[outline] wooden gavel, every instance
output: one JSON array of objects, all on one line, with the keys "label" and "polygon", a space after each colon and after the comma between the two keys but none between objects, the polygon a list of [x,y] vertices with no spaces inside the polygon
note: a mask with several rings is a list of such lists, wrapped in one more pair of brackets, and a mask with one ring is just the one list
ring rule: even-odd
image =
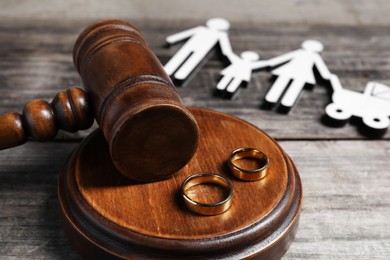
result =
[{"label": "wooden gavel", "polygon": [[141,33],[129,23],[118,20],[105,20],[89,26],[81,34],[74,45],[73,56],[74,64],[82,79],[86,92],[76,87],[57,94],[51,103],[41,100],[33,100],[26,104],[22,115],[12,112],[0,115],[0,150],[24,144],[30,136],[39,141],[45,141],[54,137],[59,129],[71,132],[89,128],[93,122],[93,114],[107,141],[112,161],[117,169],[123,174],[132,179],[143,182],[157,181],[167,178],[185,166],[195,153],[198,141],[198,127],[194,118],[184,105],[174,86],[156,57],[150,49]]}]

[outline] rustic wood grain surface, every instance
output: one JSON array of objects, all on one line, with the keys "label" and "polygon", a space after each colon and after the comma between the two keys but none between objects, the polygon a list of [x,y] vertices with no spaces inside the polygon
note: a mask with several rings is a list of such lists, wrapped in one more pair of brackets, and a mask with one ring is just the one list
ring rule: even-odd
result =
[{"label": "rustic wood grain surface", "polygon": [[[77,36],[90,22],[106,17],[123,18],[135,23],[143,32],[161,61],[165,63],[180,46],[165,48],[164,39],[168,35],[205,22],[208,17],[223,16],[232,21],[230,36],[234,51],[254,50],[259,52],[262,58],[267,59],[298,48],[303,40],[313,38],[322,41],[325,46],[323,57],[330,70],[338,75],[345,88],[361,92],[368,81],[373,80],[390,85],[390,17],[386,13],[390,5],[387,1],[292,1],[276,4],[271,1],[245,1],[240,7],[232,1],[216,2],[221,7],[209,6],[203,1],[175,1],[159,6],[155,0],[148,4],[144,1],[117,1],[108,3],[89,1],[0,1],[0,113],[11,111],[21,112],[24,104],[35,97],[49,100],[59,91],[82,83],[73,66],[71,52]],[[330,90],[324,86],[316,86],[311,90],[305,90],[296,107],[287,115],[261,108],[265,94],[270,87],[268,71],[256,73],[247,88],[233,101],[212,96],[222,65],[214,55],[189,83],[178,90],[187,105],[215,109],[247,120],[265,131],[277,140],[296,163],[303,181],[304,199],[298,235],[284,259],[390,259],[390,230],[389,226],[390,206],[390,133],[375,141],[360,134],[355,123],[339,128],[324,125],[321,120],[325,106],[330,100]],[[31,142],[23,146],[0,152],[0,259],[79,259],[67,243],[61,229],[56,191],[58,173],[70,152],[91,130],[74,134],[60,133],[56,139],[48,143]],[[180,12],[188,10],[194,11],[189,16]]]}]

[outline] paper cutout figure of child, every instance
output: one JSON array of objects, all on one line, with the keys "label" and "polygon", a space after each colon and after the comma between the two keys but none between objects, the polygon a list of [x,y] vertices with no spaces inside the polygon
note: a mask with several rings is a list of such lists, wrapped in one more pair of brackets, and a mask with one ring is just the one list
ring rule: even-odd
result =
[{"label": "paper cutout figure of child", "polygon": [[222,18],[212,18],[207,21],[206,26],[200,26],[193,28],[169,36],[165,39],[169,44],[173,44],[188,38],[190,38],[173,57],[168,62],[164,67],[168,75],[171,76],[174,74],[174,78],[178,80],[185,80],[190,74],[200,63],[213,48],[219,43],[223,54],[231,51],[231,47],[227,32],[230,27],[230,23],[226,20]]},{"label": "paper cutout figure of child", "polygon": [[266,95],[265,100],[269,103],[274,104],[280,99],[287,87],[288,87],[281,101],[281,105],[290,109],[295,104],[302,90],[306,84],[310,84],[314,85],[316,82],[313,70],[315,66],[320,75],[323,79],[329,80],[331,74],[326,66],[319,53],[323,50],[323,46],[321,42],[313,40],[305,40],[301,46],[302,48],[271,59],[267,61],[270,68],[279,66],[271,71],[273,75],[277,76],[277,78]]},{"label": "paper cutout figure of child", "polygon": [[232,64],[227,67],[219,73],[223,76],[217,85],[217,90],[221,91],[226,90],[230,94],[234,94],[243,82],[249,82],[251,78],[252,72],[254,70],[266,67],[268,63],[263,61],[259,61],[259,56],[256,52],[250,51],[244,51],[238,56],[232,52],[225,54],[231,63]]}]

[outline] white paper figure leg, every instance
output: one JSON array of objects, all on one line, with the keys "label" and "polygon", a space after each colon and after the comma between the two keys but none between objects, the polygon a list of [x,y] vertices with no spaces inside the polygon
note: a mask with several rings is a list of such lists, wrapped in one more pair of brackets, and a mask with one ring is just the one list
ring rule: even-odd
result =
[{"label": "white paper figure leg", "polygon": [[174,75],[176,79],[181,80],[185,80],[189,75],[196,67],[200,63],[207,53],[204,53],[194,52],[185,62]]},{"label": "white paper figure leg", "polygon": [[284,90],[287,86],[290,80],[291,79],[282,76],[278,76],[278,77],[271,87],[271,88],[266,95],[265,100],[270,103],[276,103],[280,98]]},{"label": "white paper figure leg", "polygon": [[282,99],[281,104],[285,107],[291,107],[294,105],[298,98],[306,83],[300,80],[296,79],[294,80],[293,80]]},{"label": "white paper figure leg", "polygon": [[229,85],[227,89],[228,92],[231,93],[235,93],[236,91],[239,87],[242,82],[243,81],[238,78],[234,78],[232,82]]},{"label": "white paper figure leg", "polygon": [[164,67],[165,70],[168,75],[171,76],[183,63],[188,57],[190,54],[191,56],[191,51],[184,46],[184,47],[179,50],[168,62]]},{"label": "white paper figure leg", "polygon": [[217,86],[218,91],[219,90],[224,90],[229,86],[227,85],[231,82],[232,78],[233,77],[229,76],[225,75],[225,77],[224,75],[218,83]]}]

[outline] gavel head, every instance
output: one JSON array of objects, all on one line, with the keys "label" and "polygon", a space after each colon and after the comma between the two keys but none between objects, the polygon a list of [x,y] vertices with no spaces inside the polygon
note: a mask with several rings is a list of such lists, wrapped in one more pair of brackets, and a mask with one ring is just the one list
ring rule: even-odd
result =
[{"label": "gavel head", "polygon": [[129,178],[144,182],[148,182],[160,180],[167,178],[185,166],[192,157],[197,147],[198,137],[198,128],[194,118],[184,105],[174,86],[156,57],[148,47],[144,38],[140,32],[130,24],[119,20],[106,20],[90,26],[83,31],[75,43],[73,54],[74,64],[80,74],[94,112],[96,120],[108,143],[112,160],[117,169]]}]

